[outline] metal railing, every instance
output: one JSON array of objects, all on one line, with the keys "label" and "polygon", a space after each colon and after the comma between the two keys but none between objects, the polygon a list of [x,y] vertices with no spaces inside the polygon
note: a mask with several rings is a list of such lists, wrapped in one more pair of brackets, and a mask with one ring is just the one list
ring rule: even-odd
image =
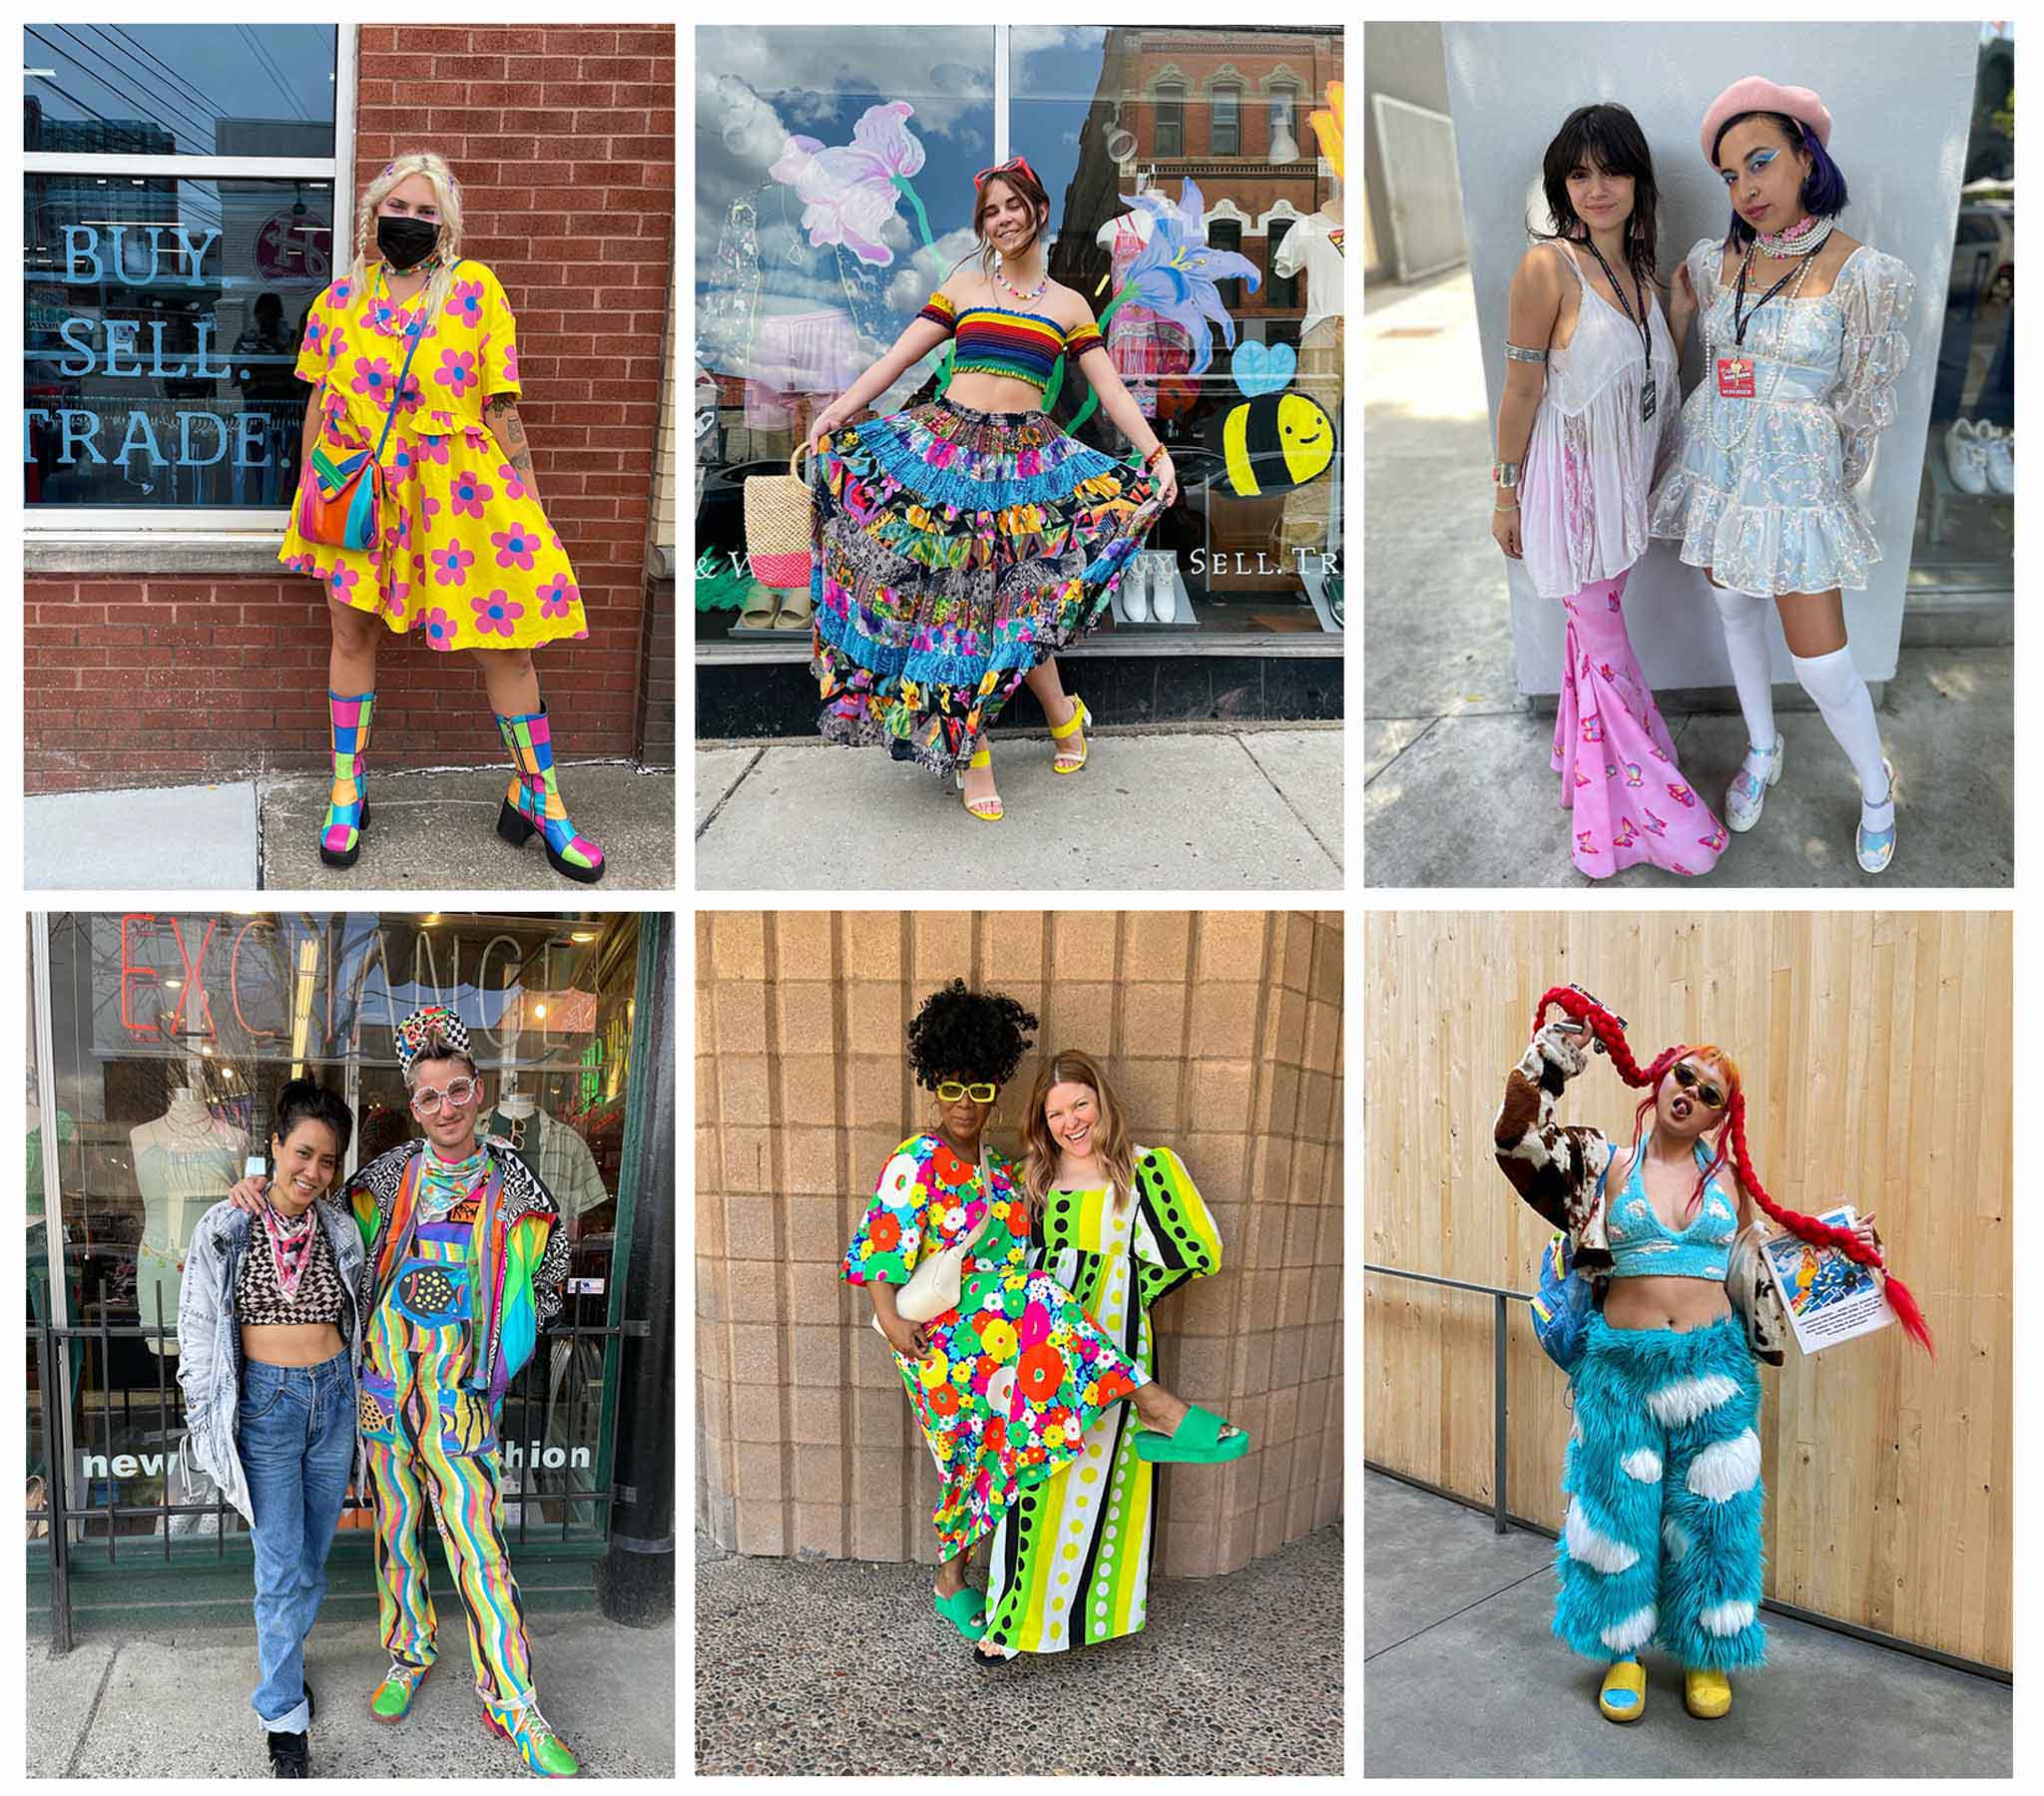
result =
[{"label": "metal railing", "polygon": [[[1494,1422],[1493,1501],[1489,1507],[1496,1536],[1515,1528],[1555,1541],[1559,1531],[1508,1512],[1506,1498],[1507,1355],[1508,1302],[1530,1303],[1534,1294],[1472,1281],[1453,1279],[1364,1261],[1363,1273],[1487,1294],[1493,1299],[1493,1388]],[[1879,1631],[1775,1598],[1762,1598],[1762,1609],[1862,1641],[2005,1684],[2012,1684],[2012,1671]],[[1468,1497],[1405,1472],[1365,1460],[1365,1468],[1474,1510],[1486,1507]]]},{"label": "metal railing", "polygon": [[1530,1302],[1533,1294],[1487,1284],[1427,1274],[1365,1262],[1362,1272],[1487,1294],[1493,1298],[1493,1532],[1503,1536],[1517,1519],[1509,1517],[1506,1501],[1507,1339],[1507,1301]]},{"label": "metal railing", "polygon": [[[52,1648],[61,1655],[73,1647],[71,1581],[74,1557],[104,1530],[106,1565],[121,1563],[121,1522],[148,1519],[158,1524],[148,1537],[128,1535],[130,1561],[140,1552],[172,1562],[174,1541],[214,1537],[217,1560],[225,1564],[230,1536],[243,1525],[216,1485],[210,1502],[170,1502],[177,1444],[186,1434],[182,1398],[168,1354],[158,1352],[153,1429],[145,1390],[141,1427],[163,1461],[164,1500],[152,1505],[114,1502],[120,1481],[110,1469],[135,1438],[136,1387],[102,1388],[98,1420],[108,1502],[92,1502],[95,1479],[80,1475],[84,1503],[72,1502],[68,1408],[76,1382],[59,1360],[64,1351],[98,1343],[101,1380],[105,1381],[119,1340],[177,1341],[177,1328],[161,1321],[161,1290],[156,1324],[30,1324],[28,1330],[37,1357],[45,1503],[27,1510],[28,1527],[48,1530]],[[503,1500],[519,1509],[510,1544],[574,1540],[578,1509],[602,1509],[603,1523],[585,1528],[583,1540],[604,1539],[611,1507],[620,1500],[605,1439],[591,1438],[587,1486],[575,1484],[572,1443],[562,1468],[533,1463],[556,1443],[551,1426],[570,1405],[549,1387],[555,1349],[566,1343],[571,1378],[587,1367],[581,1343],[597,1344],[600,1374],[605,1343],[648,1333],[645,1321],[628,1319],[618,1324],[559,1323],[540,1333],[534,1355],[506,1392],[498,1448],[515,1447],[525,1454],[520,1490]],[[371,1510],[369,1492],[350,1487],[342,1512]],[[532,1527],[533,1510],[547,1504],[560,1506],[560,1522]],[[172,1519],[211,1518],[214,1526],[173,1534]],[[114,1424],[118,1396],[125,1442],[117,1454]],[[541,1489],[541,1480],[560,1474],[561,1489]],[[90,1417],[80,1434],[92,1433]]]}]

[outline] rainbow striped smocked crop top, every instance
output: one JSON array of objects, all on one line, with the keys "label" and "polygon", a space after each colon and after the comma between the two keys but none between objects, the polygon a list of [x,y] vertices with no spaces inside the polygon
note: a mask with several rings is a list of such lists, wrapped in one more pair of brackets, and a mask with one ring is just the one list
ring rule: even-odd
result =
[{"label": "rainbow striped smocked crop top", "polygon": [[956,338],[955,370],[981,371],[1024,382],[1041,392],[1047,390],[1060,355],[1078,356],[1090,349],[1106,347],[1097,324],[1090,320],[1067,333],[1055,320],[1043,316],[975,304],[958,312],[946,294],[934,292],[917,316],[937,323]]}]

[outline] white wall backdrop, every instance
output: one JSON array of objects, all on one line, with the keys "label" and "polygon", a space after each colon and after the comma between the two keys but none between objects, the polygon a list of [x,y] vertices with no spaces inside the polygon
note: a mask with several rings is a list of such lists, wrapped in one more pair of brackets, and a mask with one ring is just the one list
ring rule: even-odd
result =
[{"label": "white wall backdrop", "polygon": [[[1844,595],[1848,634],[1856,666],[1872,681],[1893,676],[1976,67],[1977,24],[1448,24],[1443,37],[1480,333],[1493,422],[1502,384],[1509,281],[1528,243],[1527,219],[1549,224],[1539,183],[1542,153],[1570,111],[1595,101],[1623,104],[1637,116],[1653,154],[1660,201],[1657,258],[1665,280],[1698,238],[1723,236],[1731,215],[1721,182],[1703,160],[1697,136],[1704,110],[1725,87],[1749,73],[1817,91],[1835,121],[1828,150],[1846,176],[1851,198],[1840,228],[1905,262],[1917,277],[1908,367],[1897,385],[1897,416],[1860,491],[1884,553],[1864,592]],[[1679,562],[1674,542],[1658,540],[1635,569],[1625,597],[1633,642],[1656,688],[1731,684],[1718,617],[1702,572]],[[1561,606],[1536,595],[1520,564],[1509,564],[1518,687],[1527,695],[1557,692],[1564,628]],[[1685,396],[1703,373],[1695,330],[1682,364]],[[1777,682],[1794,678],[1777,620],[1772,627]]]}]

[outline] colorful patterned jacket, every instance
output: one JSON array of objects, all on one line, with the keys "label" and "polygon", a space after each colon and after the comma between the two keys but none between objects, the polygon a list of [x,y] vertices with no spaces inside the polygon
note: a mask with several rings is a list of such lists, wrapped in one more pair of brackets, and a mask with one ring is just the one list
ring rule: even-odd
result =
[{"label": "colorful patterned jacket", "polygon": [[[558,1315],[570,1260],[569,1243],[556,1201],[529,1164],[507,1140],[491,1135],[481,1141],[489,1156],[490,1171],[476,1215],[470,1257],[479,1307],[471,1319],[477,1348],[462,1384],[496,1404],[535,1349],[539,1330]],[[356,1170],[337,1196],[350,1207],[367,1249],[360,1284],[360,1314],[373,1317],[410,1239],[416,1214],[416,1185],[425,1142],[413,1138]]]},{"label": "colorful patterned jacket", "polygon": [[[1569,1234],[1577,1272],[1592,1281],[1600,1307],[1613,1260],[1607,1241],[1604,1179],[1617,1150],[1611,1140],[1593,1126],[1559,1123],[1554,1113],[1564,1086],[1588,1066],[1587,1039],[1566,1033],[1558,1021],[1538,1030],[1520,1062],[1507,1073],[1504,1097],[1493,1126],[1496,1161],[1522,1199],[1553,1227]],[[1757,1219],[1735,1241],[1726,1286],[1728,1297],[1746,1325],[1749,1345],[1757,1358],[1781,1366],[1789,1329],[1780,1299],[1761,1259],[1766,1226]]]}]

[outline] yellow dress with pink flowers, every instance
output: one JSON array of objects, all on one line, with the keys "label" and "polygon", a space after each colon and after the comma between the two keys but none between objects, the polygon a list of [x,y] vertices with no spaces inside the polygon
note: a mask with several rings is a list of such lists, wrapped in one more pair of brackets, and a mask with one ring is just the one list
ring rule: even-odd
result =
[{"label": "yellow dress with pink flowers", "polygon": [[491,397],[520,391],[514,316],[497,276],[482,262],[463,259],[435,316],[424,315],[428,288],[403,305],[392,301],[382,263],[372,263],[362,281],[344,275],[319,295],[309,310],[294,373],[319,390],[321,439],[336,458],[375,448],[413,336],[421,331],[380,459],[383,482],[375,547],[359,552],[305,540],[293,519],[278,557],[284,566],[323,582],[331,600],[380,617],[393,632],[421,631],[432,650],[527,648],[589,634],[569,556],[535,496],[520,482],[482,418]]}]

